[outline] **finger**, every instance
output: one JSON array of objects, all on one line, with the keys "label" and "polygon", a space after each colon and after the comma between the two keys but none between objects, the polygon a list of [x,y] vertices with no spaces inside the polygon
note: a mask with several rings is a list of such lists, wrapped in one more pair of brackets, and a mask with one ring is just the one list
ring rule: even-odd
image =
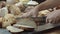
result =
[{"label": "finger", "polygon": [[30,13],[28,12],[26,13],[25,13],[19,17],[26,17],[30,16]]},{"label": "finger", "polygon": [[53,19],[52,22],[54,25],[56,23],[56,19]]},{"label": "finger", "polygon": [[60,21],[58,17],[56,20],[56,23],[59,23]]},{"label": "finger", "polygon": [[47,17],[46,19],[46,24],[47,22]]},{"label": "finger", "polygon": [[49,19],[49,23],[52,23],[52,19]]},{"label": "finger", "polygon": [[60,23],[60,18],[58,21],[59,25]]},{"label": "finger", "polygon": [[47,17],[46,19],[46,23],[49,23],[49,19]]}]

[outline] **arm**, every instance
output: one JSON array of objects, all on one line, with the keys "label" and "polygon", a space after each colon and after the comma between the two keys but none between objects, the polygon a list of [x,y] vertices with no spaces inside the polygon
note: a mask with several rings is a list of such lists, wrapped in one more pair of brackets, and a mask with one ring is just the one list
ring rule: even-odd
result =
[{"label": "arm", "polygon": [[[55,7],[59,5],[60,5],[60,0],[46,0],[46,1],[40,4],[34,8],[35,11],[38,11],[51,8]],[[36,9],[37,10],[35,10],[35,9]]]},{"label": "arm", "polygon": [[53,8],[59,5],[60,5],[60,0],[46,0],[46,1],[41,3],[41,4],[38,5],[33,9],[29,12],[26,13],[21,16],[23,17],[27,17],[33,15],[31,16],[36,17],[39,11],[46,9]]}]

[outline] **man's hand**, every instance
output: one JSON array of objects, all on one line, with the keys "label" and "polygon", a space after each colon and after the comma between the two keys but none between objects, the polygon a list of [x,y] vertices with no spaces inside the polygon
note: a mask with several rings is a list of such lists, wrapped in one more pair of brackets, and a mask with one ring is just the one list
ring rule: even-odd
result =
[{"label": "man's hand", "polygon": [[20,17],[32,17],[30,16],[34,17],[37,17],[38,13],[37,11],[34,10],[36,9],[32,10],[21,15]]},{"label": "man's hand", "polygon": [[4,1],[0,1],[0,8],[2,8],[6,6],[6,2]]},{"label": "man's hand", "polygon": [[[24,16],[26,17],[32,15],[34,17],[36,17],[38,12],[42,10],[43,10],[56,7],[56,6],[60,5],[60,0],[46,0],[46,1],[38,5],[30,12],[23,14],[22,18]],[[26,15],[27,16],[25,16],[25,15]]]},{"label": "man's hand", "polygon": [[46,22],[49,23],[60,23],[60,10],[56,10],[52,12],[47,15]]},{"label": "man's hand", "polygon": [[25,12],[27,13],[23,13],[20,17],[29,17],[31,14],[31,12]]}]

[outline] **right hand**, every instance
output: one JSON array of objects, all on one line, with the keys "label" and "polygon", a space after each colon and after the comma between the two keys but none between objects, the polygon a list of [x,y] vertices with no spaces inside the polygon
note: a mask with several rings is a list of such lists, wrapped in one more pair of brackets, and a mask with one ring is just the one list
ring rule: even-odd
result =
[{"label": "right hand", "polygon": [[49,23],[60,23],[60,10],[56,10],[52,12],[47,15],[46,22]]},{"label": "right hand", "polygon": [[0,8],[2,8],[6,6],[6,2],[5,1],[1,1],[0,4]]}]

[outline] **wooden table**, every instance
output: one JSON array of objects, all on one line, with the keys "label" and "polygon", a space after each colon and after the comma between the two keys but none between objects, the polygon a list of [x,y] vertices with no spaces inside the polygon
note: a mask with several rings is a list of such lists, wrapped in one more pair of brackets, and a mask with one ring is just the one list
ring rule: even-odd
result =
[{"label": "wooden table", "polygon": [[[28,32],[16,33],[17,34],[60,34],[60,26],[58,27],[57,27],[47,30],[40,32]],[[6,34],[4,33],[8,34],[12,34],[10,33],[9,32],[4,30],[5,29],[1,30],[0,28],[0,34]]]},{"label": "wooden table", "polygon": [[52,29],[41,32],[43,34],[60,34],[60,26],[58,27],[52,28]]},{"label": "wooden table", "polygon": [[[25,33],[22,34],[60,34],[60,27],[57,27],[47,30],[40,32],[33,32],[29,33],[31,32]],[[19,32],[19,34],[20,34],[20,33]]]}]

